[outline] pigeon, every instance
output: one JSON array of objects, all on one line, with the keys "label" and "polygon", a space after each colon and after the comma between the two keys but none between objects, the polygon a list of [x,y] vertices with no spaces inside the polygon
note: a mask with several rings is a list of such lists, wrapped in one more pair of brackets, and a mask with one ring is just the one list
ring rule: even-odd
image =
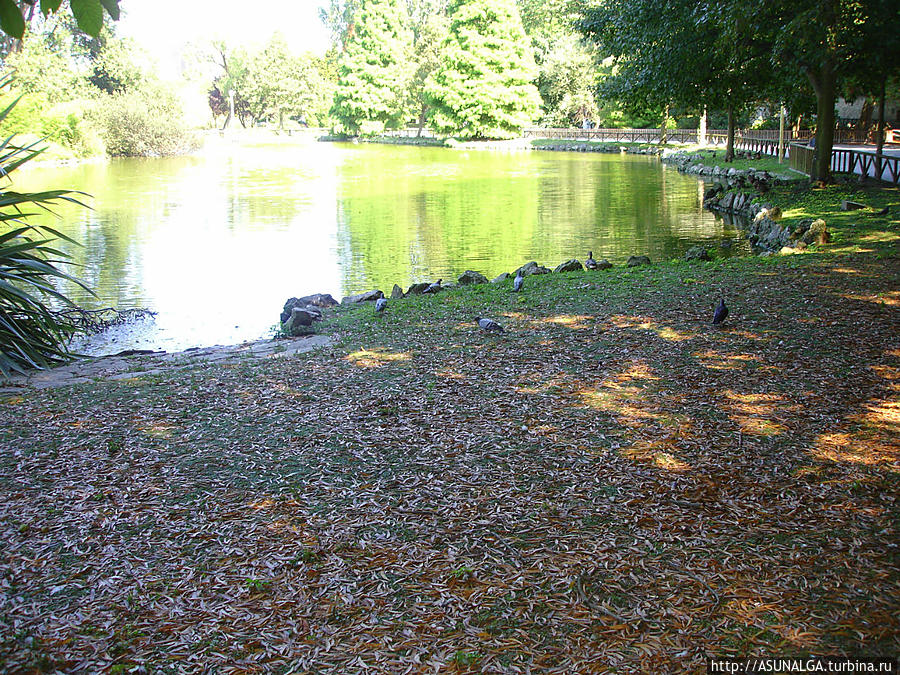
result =
[{"label": "pigeon", "polygon": [[724,322],[728,315],[728,310],[723,299],[720,299],[719,303],[715,309],[713,321],[713,325],[717,325]]},{"label": "pigeon", "polygon": [[438,279],[438,281],[429,285],[428,288],[423,291],[423,293],[436,293],[442,290],[441,284],[443,279]]},{"label": "pigeon", "polygon": [[524,282],[524,278],[522,274],[520,269],[517,273],[513,283],[513,291],[517,292],[521,291]]},{"label": "pigeon", "polygon": [[888,215],[890,211],[890,208],[891,207],[887,206],[882,209],[876,212],[875,215]]},{"label": "pigeon", "polygon": [[377,313],[382,313],[384,312],[388,302],[386,298],[380,298],[375,301],[374,311]]},{"label": "pigeon", "polygon": [[492,331],[501,332],[505,332],[501,325],[491,319],[487,318],[475,317],[474,321],[475,320],[478,324],[480,328],[488,332]]},{"label": "pigeon", "polygon": [[586,269],[593,270],[597,269],[598,263],[593,259],[592,255],[592,251],[589,251],[589,255],[585,261],[584,265]]}]

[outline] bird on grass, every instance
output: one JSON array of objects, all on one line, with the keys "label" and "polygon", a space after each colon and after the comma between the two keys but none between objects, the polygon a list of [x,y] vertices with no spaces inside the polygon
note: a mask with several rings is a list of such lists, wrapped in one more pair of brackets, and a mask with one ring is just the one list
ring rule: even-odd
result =
[{"label": "bird on grass", "polygon": [[598,269],[598,263],[593,259],[592,255],[592,251],[589,251],[589,254],[584,264],[586,269],[593,270]]},{"label": "bird on grass", "polygon": [[480,328],[484,330],[489,332],[493,331],[501,333],[505,331],[502,326],[493,320],[488,318],[475,317],[474,319],[478,324]]},{"label": "bird on grass", "polygon": [[517,292],[521,291],[524,281],[521,270],[516,273],[513,284],[513,291]]},{"label": "bird on grass", "polygon": [[386,298],[380,298],[375,301],[374,311],[377,313],[382,313],[384,312],[388,302]]},{"label": "bird on grass", "polygon": [[887,206],[882,209],[876,212],[875,215],[888,215],[890,211],[890,208],[891,207]]},{"label": "bird on grass", "polygon": [[725,304],[724,299],[720,299],[718,304],[714,312],[713,325],[718,325],[724,322],[728,315],[729,311]]},{"label": "bird on grass", "polygon": [[442,289],[441,282],[442,284],[442,279],[438,279],[438,281],[429,285],[423,292],[427,294],[430,293],[439,293]]}]

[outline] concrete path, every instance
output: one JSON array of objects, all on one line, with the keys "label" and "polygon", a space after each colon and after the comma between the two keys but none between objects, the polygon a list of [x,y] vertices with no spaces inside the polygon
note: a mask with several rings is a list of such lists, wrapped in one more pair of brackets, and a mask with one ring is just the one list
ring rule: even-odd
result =
[{"label": "concrete path", "polygon": [[184,367],[203,362],[230,362],[246,359],[257,359],[281,357],[309,351],[332,343],[332,337],[325,335],[313,335],[299,338],[281,338],[245,343],[238,345],[195,348],[175,353],[160,352],[147,355],[107,356],[83,359],[53,369],[37,371],[5,381],[0,380],[0,395],[20,393],[24,390],[52,388],[93,381],[99,379],[126,379]]}]

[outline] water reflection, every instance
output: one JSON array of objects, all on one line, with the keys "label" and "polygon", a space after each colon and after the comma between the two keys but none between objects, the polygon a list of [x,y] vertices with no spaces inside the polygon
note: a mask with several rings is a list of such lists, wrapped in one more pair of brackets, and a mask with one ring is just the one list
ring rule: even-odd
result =
[{"label": "water reflection", "polygon": [[63,221],[55,225],[85,245],[70,251],[80,267],[75,271],[97,291],[99,298],[85,297],[75,286],[65,289],[88,307],[147,307],[159,312],[154,326],[95,342],[92,352],[147,347],[171,350],[258,338],[269,334],[286,297],[320,291],[340,295],[441,277],[449,280],[467,268],[493,276],[533,258],[550,266],[570,257],[584,258],[588,249],[619,264],[632,254],[649,254],[654,260],[679,256],[691,245],[736,236],[736,230],[701,209],[702,193],[695,178],[682,176],[647,157],[539,152],[503,153],[369,145],[338,145],[297,138],[250,143],[215,138],[198,157],[154,160],[124,160],[73,167],[41,168],[26,174],[15,184],[19,190],[66,186],[92,194],[92,210],[62,207]]}]

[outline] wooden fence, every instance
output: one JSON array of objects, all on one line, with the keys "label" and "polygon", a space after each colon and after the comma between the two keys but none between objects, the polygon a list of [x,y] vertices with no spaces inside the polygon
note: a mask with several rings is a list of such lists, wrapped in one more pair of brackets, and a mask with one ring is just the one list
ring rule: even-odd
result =
[{"label": "wooden fence", "polygon": [[[835,173],[857,174],[877,179],[897,186],[900,182],[900,157],[889,155],[882,155],[880,162],[875,152],[866,150],[848,149],[832,149],[831,170]],[[790,168],[811,176],[813,170],[815,153],[815,148],[810,147],[805,144],[793,143],[790,149]]]}]

